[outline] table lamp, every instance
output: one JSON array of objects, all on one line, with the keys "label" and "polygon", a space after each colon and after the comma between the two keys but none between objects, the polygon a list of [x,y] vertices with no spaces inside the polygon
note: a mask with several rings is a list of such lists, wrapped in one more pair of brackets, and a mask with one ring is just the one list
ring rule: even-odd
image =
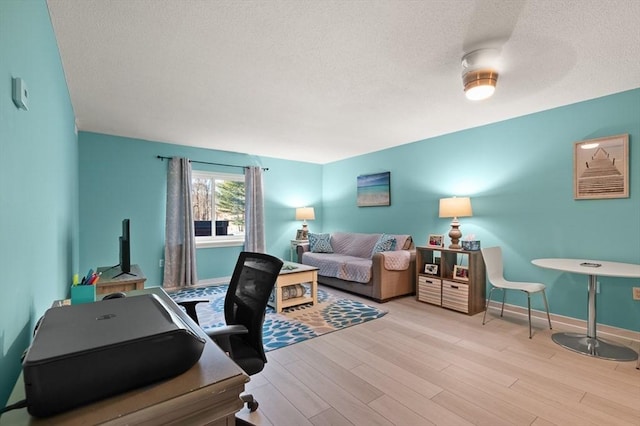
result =
[{"label": "table lamp", "polygon": [[458,242],[463,235],[459,229],[460,224],[457,217],[468,217],[472,216],[472,210],[470,198],[466,197],[453,197],[451,198],[444,198],[439,200],[439,217],[444,218],[453,218],[451,224],[451,228],[448,234],[451,240],[451,243],[448,249],[462,249]]},{"label": "table lamp", "polygon": [[315,215],[313,207],[304,207],[300,208],[296,208],[296,212],[295,216],[296,220],[303,220],[302,231],[302,239],[308,239],[308,227],[306,221],[309,220],[315,220]]}]

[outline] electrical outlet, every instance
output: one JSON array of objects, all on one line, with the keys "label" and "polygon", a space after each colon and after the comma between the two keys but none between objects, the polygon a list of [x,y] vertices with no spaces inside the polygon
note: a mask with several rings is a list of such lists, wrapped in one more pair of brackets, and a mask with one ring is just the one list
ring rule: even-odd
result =
[{"label": "electrical outlet", "polygon": [[164,259],[160,259],[159,262],[159,266],[161,269],[164,265]]},{"label": "electrical outlet", "polygon": [[633,300],[640,300],[640,287],[633,287],[632,292],[633,290]]}]

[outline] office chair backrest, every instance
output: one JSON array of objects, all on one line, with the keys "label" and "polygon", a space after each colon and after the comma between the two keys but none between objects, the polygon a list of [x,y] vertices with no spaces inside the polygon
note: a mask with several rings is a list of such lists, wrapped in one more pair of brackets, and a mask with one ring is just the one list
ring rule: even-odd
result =
[{"label": "office chair backrest", "polygon": [[503,274],[503,263],[501,247],[495,247],[483,248],[481,249],[486,268],[487,274],[490,282],[495,286],[499,287],[501,283],[505,280]]},{"label": "office chair backrest", "polygon": [[241,252],[231,279],[225,300],[224,310],[226,323],[230,325],[239,324],[244,325],[248,330],[248,334],[240,335],[242,339],[262,356],[264,362],[266,362],[262,339],[262,329],[266,307],[270,296],[283,264],[280,259],[264,253]]}]

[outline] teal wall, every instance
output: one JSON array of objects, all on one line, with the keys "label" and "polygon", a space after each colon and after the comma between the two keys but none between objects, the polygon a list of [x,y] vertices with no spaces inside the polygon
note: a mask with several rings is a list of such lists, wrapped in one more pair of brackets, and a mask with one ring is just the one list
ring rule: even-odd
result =
[{"label": "teal wall", "polygon": [[[289,244],[300,224],[294,220],[294,208],[306,205],[320,206],[322,165],[282,160],[237,153],[196,148],[86,132],[79,132],[80,167],[80,244],[82,248],[80,258],[81,270],[118,264],[118,237],[121,232],[121,220],[128,217],[131,221],[131,262],[139,264],[147,278],[146,286],[158,286],[162,284],[162,270],[158,261],[164,257],[164,237],[167,161],[160,161],[157,156],[181,156],[199,161],[238,165],[256,165],[270,169],[263,174],[265,198],[266,240],[268,252],[279,257],[289,259]],[[242,247],[197,249],[198,276],[200,280],[230,276]],[[228,173],[243,173],[243,169],[204,165],[193,163],[193,169],[221,171]],[[319,214],[314,224],[321,224],[321,218]]]},{"label": "teal wall", "polygon": [[[499,245],[504,249],[506,278],[514,280],[539,281],[547,283],[550,308],[554,313],[586,320],[586,277],[540,269],[529,263],[533,258],[566,257],[640,263],[640,89],[626,92],[489,125],[425,140],[329,164],[323,168],[323,223],[325,231],[346,230],[369,232],[410,233],[418,244],[424,245],[428,234],[448,234],[450,219],[438,219],[438,199],[455,195],[471,197],[475,216],[461,219],[463,235],[475,234],[484,247]],[[628,133],[630,140],[630,197],[623,199],[591,200],[573,200],[573,155],[574,141]],[[632,300],[632,286],[640,286],[640,280],[608,278],[602,277],[597,309],[597,322],[640,331],[640,303]],[[381,171],[391,171],[391,207],[356,207],[356,176]],[[526,298],[515,295],[506,301],[526,306]],[[534,307],[542,310],[542,304],[535,299]]]},{"label": "teal wall", "polygon": [[[51,304],[53,300],[67,297],[73,273],[78,270],[78,203],[77,138],[74,131],[74,116],[60,59],[45,0],[1,0],[0,6],[0,268],[2,272],[0,306],[0,406],[4,406],[20,370],[20,357],[30,342],[35,322]],[[29,111],[18,110],[12,102],[11,77],[23,77],[28,89]]]},{"label": "teal wall", "polygon": [[[504,250],[507,279],[545,281],[552,313],[586,320],[586,277],[539,269],[531,264],[531,259],[543,257],[572,257],[640,263],[640,211],[639,202],[640,174],[634,164],[640,164],[640,151],[633,148],[640,135],[640,93],[638,89],[498,123],[442,136],[321,166],[304,163],[89,133],[80,132],[81,265],[85,268],[117,263],[117,242],[121,218],[132,218],[133,260],[141,265],[149,279],[147,285],[160,285],[163,277],[157,261],[163,257],[163,236],[166,162],[159,161],[156,156],[182,155],[196,160],[237,164],[254,164],[269,168],[265,175],[267,246],[269,252],[284,258],[289,256],[289,242],[299,224],[292,219],[295,206],[311,205],[316,208],[317,220],[309,224],[312,230],[330,232],[339,230],[412,234],[418,244],[424,244],[429,233],[447,234],[450,220],[438,218],[438,199],[454,195],[472,196],[474,217],[460,219],[464,235],[475,234],[484,246],[501,245]],[[630,134],[630,197],[625,199],[593,200],[573,200],[573,148],[576,141],[622,133]],[[598,305],[598,322],[633,330],[640,330],[640,305],[631,299],[631,287],[640,285],[639,281],[602,277]],[[391,170],[391,207],[357,208],[355,200],[357,175]],[[240,248],[198,249],[198,271],[200,279],[228,277]],[[526,299],[517,294],[509,296],[508,302],[525,306]],[[534,297],[533,308],[542,309],[542,303]]]}]

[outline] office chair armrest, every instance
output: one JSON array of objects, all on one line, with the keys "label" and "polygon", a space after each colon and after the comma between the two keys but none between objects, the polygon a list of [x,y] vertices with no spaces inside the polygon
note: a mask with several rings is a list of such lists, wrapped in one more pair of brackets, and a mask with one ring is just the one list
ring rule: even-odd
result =
[{"label": "office chair armrest", "polygon": [[230,336],[235,335],[244,334],[248,334],[248,330],[245,326],[241,325],[228,325],[224,326],[218,327],[206,330],[207,335],[224,351],[232,357],[232,351],[230,341]]},{"label": "office chair armrest", "polygon": [[198,317],[196,311],[196,305],[199,303],[207,303],[210,301],[206,299],[191,299],[187,300],[181,301],[176,301],[176,303],[184,308],[186,312],[189,316],[195,323],[199,325]]},{"label": "office chair armrest", "polygon": [[222,326],[209,329],[205,332],[212,338],[220,336],[228,336],[240,334],[247,334],[248,330],[245,326],[241,325],[225,325],[227,326]]}]

